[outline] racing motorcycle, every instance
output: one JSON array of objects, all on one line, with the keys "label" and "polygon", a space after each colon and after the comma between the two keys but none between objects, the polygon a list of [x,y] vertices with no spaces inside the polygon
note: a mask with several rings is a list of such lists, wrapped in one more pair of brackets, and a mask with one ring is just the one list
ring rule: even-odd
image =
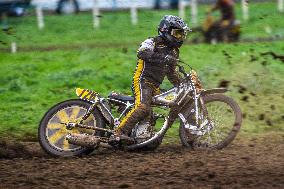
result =
[{"label": "racing motorcycle", "polygon": [[[209,43],[229,42],[235,42],[239,41],[241,32],[240,27],[240,21],[236,19],[233,23],[229,23],[229,21],[225,21],[221,22],[216,20],[211,14],[208,14],[202,26],[194,28],[193,31],[200,32],[204,37],[204,42]],[[193,40],[196,41],[197,39]]]},{"label": "racing motorcycle", "polygon": [[[113,92],[105,98],[93,90],[77,88],[76,93],[79,98],[65,101],[57,104],[48,110],[41,120],[38,131],[39,141],[42,148],[49,154],[55,156],[79,156],[84,154],[88,154],[100,147],[104,147],[127,150],[154,150],[161,144],[164,137],[171,126],[175,124],[179,124],[179,135],[182,145],[194,150],[197,149],[221,149],[225,147],[233,141],[241,127],[242,119],[242,115],[239,105],[230,97],[223,94],[228,90],[224,88],[204,89],[198,90],[196,86],[196,74],[189,65],[179,60],[178,68],[179,72],[183,74],[183,79],[179,86],[172,88],[153,97],[152,102],[152,109],[150,121],[142,121],[136,124],[129,137],[133,139],[134,143],[128,145],[120,143],[119,137],[115,143],[110,143],[110,138],[122,119],[134,106],[134,97],[120,94]],[[180,64],[184,64],[190,67],[189,73],[186,73],[184,67]],[[158,128],[159,122],[163,125]]]}]

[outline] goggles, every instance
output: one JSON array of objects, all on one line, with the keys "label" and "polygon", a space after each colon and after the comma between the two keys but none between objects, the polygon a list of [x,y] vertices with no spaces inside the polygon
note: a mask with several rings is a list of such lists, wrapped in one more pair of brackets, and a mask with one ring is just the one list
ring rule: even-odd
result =
[{"label": "goggles", "polygon": [[186,39],[187,35],[188,35],[188,31],[183,29],[172,29],[171,31],[171,35],[177,39],[182,40]]}]

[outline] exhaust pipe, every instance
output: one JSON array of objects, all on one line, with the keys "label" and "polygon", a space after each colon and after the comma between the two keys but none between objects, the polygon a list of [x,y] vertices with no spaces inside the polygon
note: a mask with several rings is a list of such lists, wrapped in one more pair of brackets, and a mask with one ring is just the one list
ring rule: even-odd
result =
[{"label": "exhaust pipe", "polygon": [[86,134],[68,134],[66,137],[66,139],[69,143],[70,144],[82,146],[86,147],[90,147],[94,148],[98,146],[100,143],[100,139],[99,137]]}]

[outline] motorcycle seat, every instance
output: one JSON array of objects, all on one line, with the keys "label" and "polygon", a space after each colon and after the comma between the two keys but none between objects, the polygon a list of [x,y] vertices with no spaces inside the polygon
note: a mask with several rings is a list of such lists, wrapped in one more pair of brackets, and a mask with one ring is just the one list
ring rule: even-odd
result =
[{"label": "motorcycle seat", "polygon": [[121,101],[125,102],[129,101],[130,103],[134,103],[134,98],[133,96],[129,96],[120,94],[113,92],[109,94],[108,97],[108,98]]}]

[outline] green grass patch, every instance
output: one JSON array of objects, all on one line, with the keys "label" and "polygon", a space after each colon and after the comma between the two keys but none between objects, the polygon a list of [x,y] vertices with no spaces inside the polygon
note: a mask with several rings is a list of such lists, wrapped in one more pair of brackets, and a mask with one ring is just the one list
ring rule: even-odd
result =
[{"label": "green grass patch", "polygon": [[[37,21],[35,16],[28,16],[20,18],[9,18],[10,25],[13,27],[13,35],[7,35],[0,31],[0,38],[4,43],[0,43],[0,47],[8,47],[12,41],[16,41],[19,47],[40,46],[45,46],[65,44],[111,44],[138,43],[146,38],[157,34],[157,26],[164,15],[169,14],[178,15],[178,10],[162,10],[158,11],[154,10],[139,10],[138,14],[139,18],[139,23],[135,26],[131,25],[130,15],[129,11],[110,12],[103,12],[101,19],[101,27],[96,29],[93,28],[91,12],[80,13],[79,15],[69,15],[65,16],[53,15],[46,15],[44,18],[46,27],[40,31],[37,27]],[[284,28],[283,15],[277,11],[275,3],[250,3],[250,20],[247,22],[242,21],[242,33],[242,37],[249,37],[253,38],[258,37],[266,37],[278,35],[284,35]],[[202,23],[205,18],[205,11],[208,7],[208,5],[200,5],[199,8],[198,19],[198,23]],[[236,9],[237,19],[242,20],[242,14],[239,4],[237,4]],[[191,10],[187,9],[186,12],[186,20],[189,24],[191,26],[189,15]],[[213,14],[218,17],[219,13],[217,12]],[[191,34],[192,39],[197,34]]]},{"label": "green grass patch", "polygon": [[[75,87],[88,88],[97,91],[103,95],[107,95],[110,91],[117,91],[127,94],[131,94],[131,85],[132,75],[136,65],[136,53],[138,45],[126,48],[82,49],[81,50],[26,53],[8,54],[10,53],[0,53],[0,80],[1,84],[0,91],[0,135],[6,135],[25,136],[29,135],[36,136],[38,124],[45,112],[52,106],[58,102],[76,97],[75,92]],[[283,63],[268,56],[263,57],[259,54],[273,49],[278,54],[284,51],[284,46],[282,42],[274,42],[272,43],[236,44],[204,45],[185,45],[181,50],[181,58],[192,66],[199,74],[205,88],[218,87],[223,79],[229,81],[229,94],[239,103],[244,114],[244,124],[241,132],[250,133],[259,133],[267,131],[283,131],[284,109],[283,83],[284,67]],[[176,135],[177,124],[169,132],[170,136]],[[166,81],[161,88],[169,88],[170,84]]]},{"label": "green grass patch", "polygon": [[[136,51],[141,41],[150,36],[156,35],[157,25],[164,14],[178,14],[177,10],[139,10],[139,24],[132,27],[130,20],[130,15],[128,11],[114,12],[102,12],[101,27],[97,29],[93,29],[91,12],[87,12],[76,15],[61,16],[55,15],[45,15],[46,28],[41,31],[37,29],[36,16],[28,16],[20,18],[9,18],[10,25],[14,28],[10,36],[0,31],[0,48],[7,48],[12,41],[16,41],[19,47],[32,47],[66,46],[92,44],[102,44],[104,48],[83,48],[76,50],[44,52],[21,52],[16,54],[0,53],[0,85],[0,135],[29,136],[36,136],[38,124],[41,118],[50,107],[61,101],[76,97],[75,92],[76,87],[93,89],[105,95],[112,91],[117,91],[127,94],[131,94],[131,85],[132,75],[136,65]],[[283,81],[284,67],[283,63],[268,56],[260,56],[260,52],[273,51],[278,54],[283,54],[284,50],[283,42],[271,42],[273,43],[229,44],[220,44],[213,46],[204,44],[183,46],[181,50],[181,58],[190,64],[199,73],[205,88],[218,87],[223,80],[229,82],[229,95],[236,99],[240,105],[244,115],[243,133],[260,133],[268,131],[283,131],[284,111]],[[242,23],[242,37],[266,37],[284,34],[283,14],[276,12],[276,3],[250,3],[250,21]],[[198,23],[204,22],[207,5],[199,5]],[[174,129],[169,131],[169,136],[176,136],[178,124],[174,124]],[[241,10],[239,4],[236,8],[237,18],[241,20]],[[170,88],[169,82],[165,82],[161,88]],[[124,47],[116,47],[116,43]],[[191,13],[187,9],[187,16]],[[191,38],[197,35],[192,33]],[[214,13],[216,17],[219,13]]]}]

